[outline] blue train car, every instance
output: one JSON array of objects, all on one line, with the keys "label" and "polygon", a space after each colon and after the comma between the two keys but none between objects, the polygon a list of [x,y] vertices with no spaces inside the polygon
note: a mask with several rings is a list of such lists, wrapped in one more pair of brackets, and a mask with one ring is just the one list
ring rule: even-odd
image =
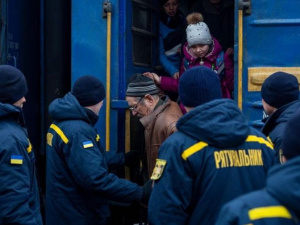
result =
[{"label": "blue train car", "polygon": [[[109,91],[105,106],[107,110],[102,110],[101,120],[98,126],[107,150],[114,149],[124,149],[126,144],[126,118],[127,106],[124,95],[126,88],[126,81],[132,73],[152,70],[159,64],[157,52],[157,1],[146,0],[142,1],[137,0],[127,1],[105,1],[100,4],[96,1],[92,1],[87,4],[77,0],[72,0],[72,82],[81,75],[87,73],[95,74],[106,84]],[[260,94],[260,90],[263,80],[272,73],[279,70],[289,72],[299,77],[300,54],[297,49],[300,32],[299,24],[300,18],[297,9],[300,2],[295,0],[288,3],[282,0],[274,2],[264,1],[235,0],[235,52],[234,56],[235,70],[235,89],[234,96],[235,100],[253,126],[258,128],[262,125],[260,121],[263,117],[263,112]],[[104,16],[106,9],[111,14],[109,18]]]},{"label": "blue train car", "polygon": [[239,106],[254,127],[260,128],[262,125],[260,121],[263,117],[263,113],[260,92],[263,81],[271,74],[277,71],[284,71],[295,75],[300,81],[300,55],[298,50],[300,31],[300,17],[297,9],[300,5],[299,1],[292,1],[288,2],[280,0],[271,2],[267,1],[236,0],[235,31],[235,99]]},{"label": "blue train car", "polygon": [[[50,121],[47,115],[48,104],[57,97],[61,97],[68,92],[76,79],[85,74],[91,74],[97,77],[106,85],[107,93],[107,98],[101,113],[101,119],[97,125],[102,137],[102,141],[107,150],[125,149],[125,137],[127,104],[124,100],[127,81],[130,75],[137,72],[152,71],[159,65],[157,45],[158,41],[158,2],[153,0],[109,1],[97,1],[91,0],[88,4],[78,0],[66,3],[56,0],[32,0],[33,5],[20,0],[1,0],[1,63],[14,65],[23,71],[28,79],[29,89],[25,111],[30,131],[35,137],[38,148],[43,148],[41,141]],[[280,0],[273,4],[266,1],[235,0],[235,52],[234,56],[235,68],[235,93],[234,97],[237,103],[254,126],[260,126],[259,121],[263,116],[260,95],[261,85],[265,78],[273,72],[280,70],[289,72],[299,77],[299,69],[300,55],[297,50],[300,30],[299,26],[300,20],[297,10],[300,2],[295,0],[288,3]]]},{"label": "blue train car", "polygon": [[101,138],[105,146],[106,150],[124,150],[125,140],[125,132],[126,126],[125,119],[128,106],[126,101],[124,101],[127,82],[128,77],[134,73],[139,72],[153,70],[154,66],[158,64],[157,47],[157,7],[153,1],[112,1],[99,3],[99,1],[90,1],[88,5],[82,1],[72,0],[72,39],[71,43],[72,51],[71,59],[72,73],[72,82],[84,74],[92,74],[100,78],[102,82],[106,84],[107,94],[104,106],[100,113],[100,120],[98,126],[100,130]]}]

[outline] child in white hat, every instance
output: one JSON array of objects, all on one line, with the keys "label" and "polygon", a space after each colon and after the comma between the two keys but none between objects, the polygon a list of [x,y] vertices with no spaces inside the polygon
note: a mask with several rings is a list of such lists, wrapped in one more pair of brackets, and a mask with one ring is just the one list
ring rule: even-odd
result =
[{"label": "child in white hat", "polygon": [[[234,78],[234,74],[233,61],[232,57],[222,51],[222,48],[218,41],[213,37],[211,35],[208,27],[203,21],[202,14],[198,13],[192,13],[187,16],[187,23],[188,25],[186,29],[187,42],[183,45],[183,53],[184,57],[181,66],[180,71],[180,75],[187,69],[196,66],[204,66],[209,68],[216,72],[219,76],[221,84],[222,90],[222,98],[230,98],[233,96]],[[161,77],[156,74],[147,72],[148,73],[143,74],[153,79],[160,87],[164,91],[174,92],[178,93],[178,86],[179,80],[169,77]],[[186,112],[182,106],[181,107],[184,113]]]}]

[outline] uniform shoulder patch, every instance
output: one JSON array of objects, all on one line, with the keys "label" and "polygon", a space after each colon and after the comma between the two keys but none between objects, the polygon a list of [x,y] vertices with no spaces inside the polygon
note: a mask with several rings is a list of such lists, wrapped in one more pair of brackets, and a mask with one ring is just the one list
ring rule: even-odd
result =
[{"label": "uniform shoulder patch", "polygon": [[89,148],[94,146],[92,141],[85,141],[82,143],[83,147],[84,148]]},{"label": "uniform shoulder patch", "polygon": [[157,180],[161,177],[164,170],[165,166],[167,162],[166,160],[160,159],[156,159],[156,164],[153,171],[152,175],[150,179],[153,180]]},{"label": "uniform shoulder patch", "polygon": [[32,149],[32,146],[30,140],[28,138],[28,143],[27,152],[30,153],[31,153]]},{"label": "uniform shoulder patch", "polygon": [[46,140],[47,138],[47,144],[50,146],[52,146],[53,134],[51,133],[47,133]]}]

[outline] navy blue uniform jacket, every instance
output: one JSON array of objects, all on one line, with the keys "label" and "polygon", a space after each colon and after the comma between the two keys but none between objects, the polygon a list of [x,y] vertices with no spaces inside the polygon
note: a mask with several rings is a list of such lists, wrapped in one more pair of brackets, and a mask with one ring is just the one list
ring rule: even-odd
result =
[{"label": "navy blue uniform jacket", "polygon": [[39,194],[36,177],[35,164],[35,157],[32,147],[28,138],[27,131],[24,124],[23,114],[21,108],[8,104],[4,104],[0,103],[0,224],[8,224],[37,225],[42,224],[40,209]]},{"label": "navy blue uniform jacket", "polygon": [[79,104],[75,97],[70,92],[63,98],[57,99],[52,102],[49,107],[50,116],[54,119],[54,123],[50,127],[47,136],[47,159],[46,182],[46,219],[47,225],[61,225],[71,224],[86,225],[107,224],[107,220],[109,216],[109,200],[112,200],[125,203],[129,203],[135,200],[141,200],[142,188],[135,184],[108,172],[107,165],[104,155],[104,150],[100,144],[100,138],[96,130],[92,125],[86,112]]},{"label": "navy blue uniform jacket", "polygon": [[216,225],[244,225],[248,224],[259,225],[293,225],[300,224],[300,157],[293,158],[283,165],[278,165],[272,168],[269,172],[267,180],[266,188],[261,190],[244,195],[226,204],[222,209],[218,218]]},{"label": "navy blue uniform jacket", "polygon": [[273,142],[276,160],[278,164],[281,160],[281,155],[280,151],[282,148],[282,142],[283,136],[287,121],[289,120],[292,115],[296,112],[299,107],[300,109],[300,101],[298,100],[297,100],[283,106],[276,111],[269,117],[267,119],[263,128],[262,129],[263,134],[264,134]]},{"label": "navy blue uniform jacket", "polygon": [[154,225],[165,224],[179,225],[190,224],[213,225],[220,209],[225,203],[242,194],[265,187],[266,172],[274,163],[275,159],[271,144],[262,133],[249,126],[243,115],[234,102],[228,99],[215,100],[195,108],[183,116],[177,123],[178,132],[169,137],[160,148],[157,164],[158,169],[154,171],[152,177],[155,181],[149,204],[149,223]]}]

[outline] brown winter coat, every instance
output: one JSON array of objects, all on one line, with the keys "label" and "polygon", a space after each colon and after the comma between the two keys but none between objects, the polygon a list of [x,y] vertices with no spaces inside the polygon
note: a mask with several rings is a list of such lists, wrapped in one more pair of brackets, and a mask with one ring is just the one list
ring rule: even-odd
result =
[{"label": "brown winter coat", "polygon": [[148,172],[149,178],[152,173],[158,156],[158,152],[159,148],[166,138],[167,138],[176,131],[176,123],[182,115],[181,110],[176,102],[171,101],[167,96],[163,104],[159,106],[150,114],[141,118],[140,120],[143,125],[145,129],[145,149],[147,156]]}]

